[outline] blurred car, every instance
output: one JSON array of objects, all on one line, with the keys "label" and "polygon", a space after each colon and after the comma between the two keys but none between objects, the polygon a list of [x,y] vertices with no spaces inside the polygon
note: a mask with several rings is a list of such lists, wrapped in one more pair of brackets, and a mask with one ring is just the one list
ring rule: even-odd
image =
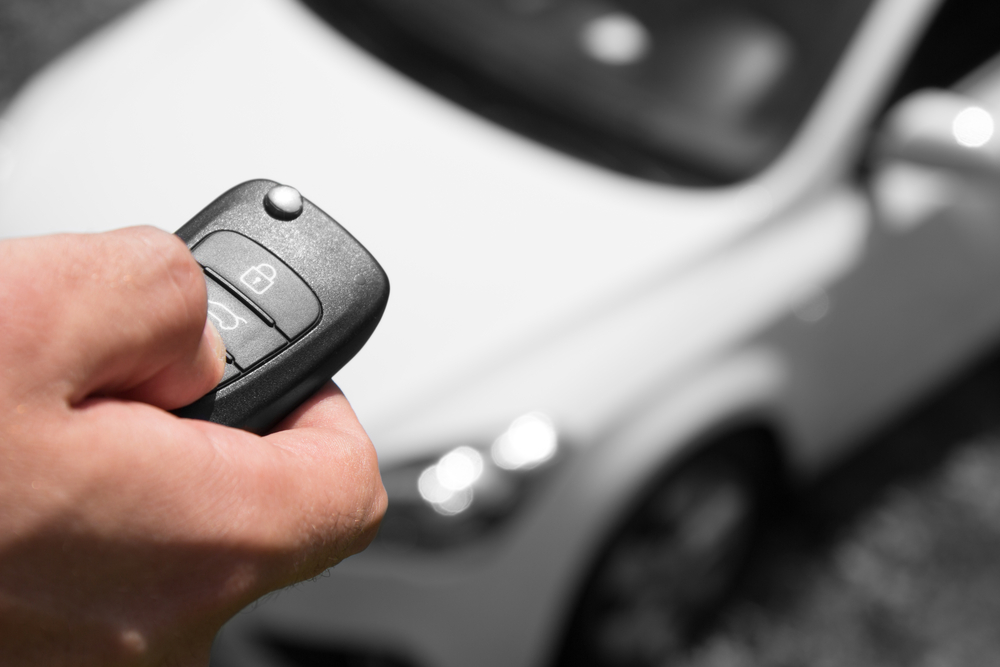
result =
[{"label": "blurred car", "polygon": [[104,229],[140,222],[174,230],[223,190],[243,180],[264,176],[291,184],[341,221],[382,263],[394,285],[389,308],[367,347],[337,377],[376,444],[391,502],[374,546],[314,582],[286,590],[236,617],[217,638],[212,664],[254,666],[333,664],[437,665],[660,665],[692,638],[735,577],[762,510],[784,484],[803,484],[992,346],[1000,333],[1000,144],[994,114],[1000,109],[999,8],[985,1],[889,0],[675,0],[659,3],[615,0],[151,0],[94,36],[35,78],[5,110],[0,127],[0,228],[5,236]]}]

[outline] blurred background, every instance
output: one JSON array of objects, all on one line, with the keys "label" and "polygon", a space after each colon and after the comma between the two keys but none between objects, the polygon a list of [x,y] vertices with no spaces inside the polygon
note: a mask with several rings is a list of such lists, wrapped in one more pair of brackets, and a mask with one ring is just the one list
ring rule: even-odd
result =
[{"label": "blurred background", "polygon": [[[943,385],[874,434],[865,435],[865,444],[805,487],[792,489],[769,509],[737,584],[699,626],[676,664],[704,666],[797,665],[958,667],[997,663],[1000,652],[1000,427],[1000,355],[976,353],[976,360],[952,369]],[[693,125],[689,119],[720,103],[738,110],[740,100],[719,101],[707,90],[686,98],[692,105],[661,126],[643,125],[626,117],[638,104],[622,102],[630,95],[642,95],[649,106],[670,105],[679,88],[691,85],[689,73],[671,69],[668,53],[652,77],[595,102],[605,118],[613,118],[604,136],[632,133],[643,141],[579,140],[593,128],[594,119],[579,115],[558,134],[547,124],[509,114],[502,105],[479,104],[483,113],[526,134],[620,171],[654,181],[731,182],[759,169],[781,151],[816,91],[802,91],[780,103],[763,130],[734,117]],[[0,105],[10,100],[33,74],[77,42],[138,3],[133,0],[0,0]],[[642,58],[650,36],[620,17],[595,27],[587,43],[594,59],[625,63]],[[843,42],[856,22],[848,1],[829,27],[832,42]],[[396,664],[343,655],[338,658],[304,657],[292,664]],[[772,41],[756,72],[764,87],[769,63],[782,59],[781,45]],[[510,67],[503,75],[519,77],[531,91],[542,85],[530,81],[533,70]],[[677,152],[676,171],[650,156],[664,147]],[[445,33],[465,18],[447,3],[438,3],[449,13]],[[586,97],[594,82],[576,80],[580,90],[552,94]],[[726,31],[706,38],[716,51],[729,45]],[[520,12],[535,12],[544,0],[519,0]],[[815,68],[830,68],[835,50],[817,56]],[[535,44],[530,39],[502,57],[513,57]],[[462,97],[461,90],[433,80],[452,97]],[[749,100],[755,93],[749,83],[741,93]]]}]

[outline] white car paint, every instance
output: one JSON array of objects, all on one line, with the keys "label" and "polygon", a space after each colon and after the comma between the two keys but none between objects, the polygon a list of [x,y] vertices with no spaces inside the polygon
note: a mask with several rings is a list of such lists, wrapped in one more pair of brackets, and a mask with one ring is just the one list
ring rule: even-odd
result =
[{"label": "white car paint", "polygon": [[[856,93],[859,87],[877,89],[894,68],[892,37],[903,43],[933,3],[882,2],[859,41],[872,42],[851,53],[831,85],[829,99],[781,161],[752,183],[707,192],[640,182],[603,171],[522,139],[446,102],[371,59],[291,0],[163,0],[146,4],[40,76],[7,111],[0,143],[13,165],[0,187],[0,228],[7,237],[67,230],[88,231],[141,223],[172,230],[231,184],[261,175],[295,184],[350,229],[380,260],[392,280],[392,305],[368,346],[338,377],[387,460],[413,455],[414,439],[389,430],[416,402],[461,385],[470,367],[544,340],[547,332],[594,316],[595,304],[612,303],[690,266],[753,231],[830,180],[876,102]],[[495,396],[495,419],[505,423],[511,416],[510,396]],[[802,252],[824,254],[830,249],[813,245]],[[684,323],[684,328],[704,326],[698,316]],[[504,278],[469,280],[470,275]]]},{"label": "white car paint", "polygon": [[[989,298],[1000,277],[997,202],[974,197],[940,170],[889,161],[876,167],[871,196],[846,181],[886,90],[937,0],[878,0],[797,137],[776,162],[752,180],[732,187],[698,190],[632,180],[542,147],[450,104],[370,57],[291,0],[152,0],[42,72],[5,112],[0,131],[0,235],[99,230],[143,222],[173,231],[221,191],[242,180],[263,176],[290,183],[343,223],[381,261],[393,285],[383,322],[363,351],[337,377],[376,444],[384,467],[459,443],[487,444],[518,414],[539,408],[556,419],[565,443],[577,449],[529,511],[499,537],[465,549],[428,555],[373,551],[345,562],[328,578],[284,592],[232,622],[224,635],[233,649],[260,627],[299,636],[391,646],[433,665],[538,665],[550,657],[569,603],[596,545],[646,479],[705,431],[745,413],[767,417],[781,433],[794,472],[809,475],[984,348],[1000,329],[1000,300]],[[929,185],[929,204],[915,206],[898,193],[916,180]],[[974,91],[987,105],[1000,90],[996,76]],[[269,664],[245,645],[242,665]]]}]

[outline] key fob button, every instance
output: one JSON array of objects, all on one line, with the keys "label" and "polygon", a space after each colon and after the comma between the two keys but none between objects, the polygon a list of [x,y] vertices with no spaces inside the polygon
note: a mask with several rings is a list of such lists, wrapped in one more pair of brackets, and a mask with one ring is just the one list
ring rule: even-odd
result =
[{"label": "key fob button", "polygon": [[204,272],[241,301],[244,305],[248,307],[262,320],[270,327],[274,327],[275,323],[273,319],[256,304],[253,302],[227,280],[215,271],[209,267],[203,267]]},{"label": "key fob button", "polygon": [[208,295],[208,315],[219,332],[229,353],[234,359],[238,370],[245,370],[286,345],[286,339],[273,328],[269,327],[235,297],[208,276],[205,277]]},{"label": "key fob button", "polygon": [[297,274],[275,255],[247,237],[235,232],[224,230],[211,233],[194,248],[193,255],[200,264],[215,271],[274,319],[278,328],[290,339],[294,339],[311,327],[319,318],[321,310],[319,301],[313,292]]},{"label": "key fob button", "polygon": [[289,221],[298,217],[303,212],[303,201],[301,195],[296,189],[286,185],[277,185],[270,189],[265,198],[265,208],[270,215],[280,220]]}]

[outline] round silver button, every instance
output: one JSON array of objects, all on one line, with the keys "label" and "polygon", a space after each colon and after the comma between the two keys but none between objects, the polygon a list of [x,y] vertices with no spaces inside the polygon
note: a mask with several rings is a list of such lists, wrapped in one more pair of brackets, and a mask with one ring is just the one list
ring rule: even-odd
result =
[{"label": "round silver button", "polygon": [[265,197],[265,208],[271,216],[281,220],[291,220],[297,218],[303,211],[303,200],[301,195],[295,188],[285,185],[279,185],[270,189]]}]

